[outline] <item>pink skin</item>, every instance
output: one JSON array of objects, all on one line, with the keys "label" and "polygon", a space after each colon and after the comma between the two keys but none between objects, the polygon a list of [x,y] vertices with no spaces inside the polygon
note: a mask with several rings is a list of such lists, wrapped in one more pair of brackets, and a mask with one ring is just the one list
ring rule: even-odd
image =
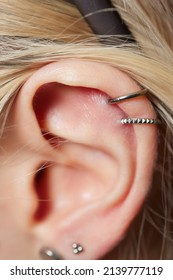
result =
[{"label": "pink skin", "polygon": [[[69,59],[49,64],[34,73],[26,82],[16,98],[7,123],[8,127],[1,142],[2,149],[0,174],[1,180],[0,220],[1,232],[1,258],[9,259],[22,258],[39,259],[38,251],[43,246],[51,246],[67,259],[96,259],[101,257],[105,254],[122,239],[131,221],[139,210],[148,191],[155,159],[157,143],[157,131],[156,126],[143,125],[120,125],[120,119],[127,116],[155,118],[154,110],[145,96],[113,106],[107,105],[106,101],[107,97],[116,97],[139,90],[138,85],[124,73],[110,66],[99,63]],[[75,256],[72,251],[73,242],[78,242],[85,247],[84,253]],[[39,176],[33,177],[36,171],[43,163],[47,163],[47,168]],[[48,140],[52,134],[55,138],[52,145]],[[62,144],[59,143],[59,137],[68,141]],[[48,134],[44,137],[40,130]],[[50,202],[40,202],[41,198]]]}]

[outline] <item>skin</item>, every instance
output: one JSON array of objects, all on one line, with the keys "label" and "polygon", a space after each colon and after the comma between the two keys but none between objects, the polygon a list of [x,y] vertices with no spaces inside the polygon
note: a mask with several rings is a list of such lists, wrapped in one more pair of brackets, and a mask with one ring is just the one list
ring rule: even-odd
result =
[{"label": "skin", "polygon": [[[146,97],[140,97],[111,106],[106,103],[107,97],[116,97],[138,91],[139,87],[129,76],[117,69],[104,64],[93,62],[71,59],[52,63],[39,69],[27,80],[17,96],[10,113],[7,124],[7,128],[1,140],[1,166],[0,171],[1,183],[0,190],[1,194],[0,207],[1,246],[0,259],[39,259],[39,249],[48,246],[59,252],[66,259],[97,259],[103,256],[123,238],[131,222],[138,212],[149,190],[156,155],[157,143],[157,125],[121,125],[120,120],[124,117],[139,117],[155,118],[155,112]],[[72,245],[76,241],[84,246],[84,252],[75,256],[72,251]],[[37,170],[46,162],[48,166],[39,175],[34,176]],[[54,144],[50,142],[51,134],[55,137]],[[48,135],[44,138],[42,131]]]}]

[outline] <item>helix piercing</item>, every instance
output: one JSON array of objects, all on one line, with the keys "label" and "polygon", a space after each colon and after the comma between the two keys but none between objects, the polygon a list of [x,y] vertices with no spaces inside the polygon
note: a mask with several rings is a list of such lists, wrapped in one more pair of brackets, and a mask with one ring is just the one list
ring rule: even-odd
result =
[{"label": "helix piercing", "polygon": [[83,248],[80,244],[75,243],[71,246],[73,247],[73,252],[74,254],[78,254],[82,252],[83,252],[84,249]]},{"label": "helix piercing", "polygon": [[59,254],[53,250],[49,248],[45,247],[46,248],[42,248],[40,251],[40,255],[42,259],[47,260],[63,260],[63,257]]},{"label": "helix piercing", "polygon": [[111,105],[111,104],[115,104],[120,102],[134,98],[144,95],[147,93],[147,89],[144,88],[138,91],[128,95],[122,96],[115,98],[109,98],[107,102]]},{"label": "helix piercing", "polygon": [[124,124],[160,124],[161,122],[157,119],[141,118],[123,118],[125,119],[121,119],[121,123]]}]

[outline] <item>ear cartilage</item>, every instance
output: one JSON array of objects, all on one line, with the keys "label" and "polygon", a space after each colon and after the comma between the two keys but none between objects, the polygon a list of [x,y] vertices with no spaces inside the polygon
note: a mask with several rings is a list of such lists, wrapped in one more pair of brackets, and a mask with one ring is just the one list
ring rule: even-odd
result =
[{"label": "ear cartilage", "polygon": [[121,118],[121,123],[124,124],[154,124],[154,125],[162,123],[157,119],[143,118],[123,118],[122,120]]},{"label": "ear cartilage", "polygon": [[43,260],[63,260],[64,258],[59,254],[55,251],[47,247],[45,247],[40,250],[40,255]]},{"label": "ear cartilage", "polygon": [[83,248],[80,244],[74,243],[72,246],[73,249],[73,253],[76,254],[82,253],[84,249]]},{"label": "ear cartilage", "polygon": [[107,102],[111,105],[111,104],[115,104],[120,102],[134,98],[144,95],[147,93],[147,89],[144,88],[138,91],[128,95],[122,96],[115,98],[109,98]]}]

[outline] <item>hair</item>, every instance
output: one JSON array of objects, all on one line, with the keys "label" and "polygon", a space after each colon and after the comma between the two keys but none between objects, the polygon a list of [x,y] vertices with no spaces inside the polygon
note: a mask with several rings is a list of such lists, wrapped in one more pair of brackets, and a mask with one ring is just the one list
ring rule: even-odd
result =
[{"label": "hair", "polygon": [[0,125],[1,136],[4,130],[7,117],[14,99],[25,81],[38,69],[44,65],[65,58],[77,58],[105,63],[116,67],[125,72],[149,91],[149,97],[162,122],[159,132],[158,158],[155,167],[151,190],[139,214],[129,229],[125,237],[120,243],[107,257],[117,259],[173,259],[172,213],[173,205],[173,175],[171,170],[173,155],[172,147],[173,121],[173,33],[173,4],[172,0],[157,0],[157,6],[154,0],[112,0],[113,6],[119,13],[128,26],[136,41],[124,40],[119,36],[104,36],[104,44],[100,44],[100,38],[94,34],[75,6],[67,1],[63,0],[1,0],[0,19]]}]

